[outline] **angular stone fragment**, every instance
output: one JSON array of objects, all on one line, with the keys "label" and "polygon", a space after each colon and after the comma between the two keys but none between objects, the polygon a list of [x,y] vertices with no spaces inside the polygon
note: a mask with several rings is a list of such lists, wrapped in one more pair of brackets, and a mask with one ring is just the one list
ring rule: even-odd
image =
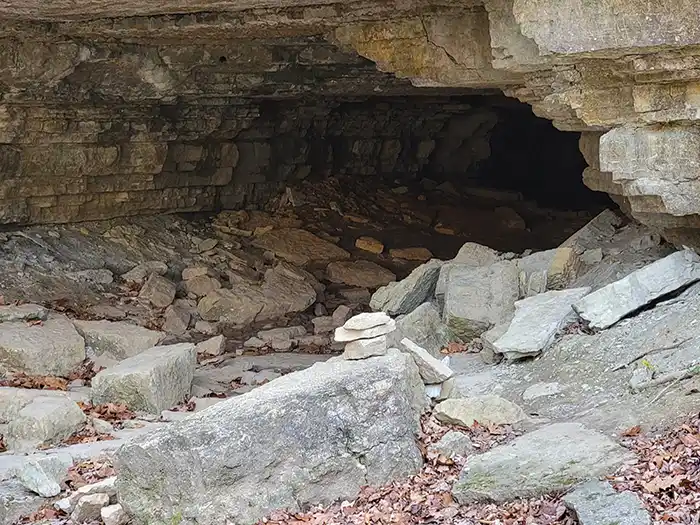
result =
[{"label": "angular stone fragment", "polygon": [[566,288],[577,278],[582,265],[579,255],[570,247],[561,247],[559,248],[535,253],[517,260],[520,297],[527,297],[541,293],[547,290],[556,290]]},{"label": "angular stone fragment", "polygon": [[197,354],[215,356],[222,354],[225,348],[225,337],[222,335],[218,335],[197,344],[195,348]]},{"label": "angular stone fragment", "polygon": [[165,332],[175,335],[183,335],[187,330],[192,315],[185,309],[181,307],[173,305],[171,305],[166,308],[164,315],[164,320],[162,328]]},{"label": "angular stone fragment", "polygon": [[391,315],[397,315],[409,313],[433,296],[440,268],[444,262],[437,260],[432,260],[413,269],[409,276],[402,280],[388,285],[377,290],[371,298],[370,307],[376,311],[383,311]]},{"label": "angular stone fragment", "polygon": [[573,304],[573,308],[583,320],[588,321],[591,328],[608,328],[623,318],[651,302],[692,283],[700,280],[700,256],[690,250],[682,250],[672,254],[632,273],[621,279],[587,295]]},{"label": "angular stone fragment", "polygon": [[440,314],[436,308],[427,301],[405,316],[398,317],[396,321],[397,329],[389,335],[389,346],[398,346],[402,338],[407,338],[426,350],[435,357],[442,357],[440,351],[457,338],[442,321]]},{"label": "angular stone fragment", "polygon": [[370,339],[362,339],[350,342],[345,345],[345,349],[342,358],[350,360],[365,359],[370,357],[386,355],[387,351],[387,339],[385,335]]},{"label": "angular stone fragment", "polygon": [[315,318],[311,321],[313,325],[314,329],[314,334],[323,334],[332,332],[337,326],[333,319],[333,317],[329,316],[321,316]]},{"label": "angular stone fragment", "polygon": [[7,426],[6,439],[8,449],[15,450],[29,450],[43,443],[56,444],[62,440],[67,438],[81,427],[86,421],[86,416],[76,403],[67,397],[63,396],[43,396],[34,398],[30,403],[23,407]]},{"label": "angular stone fragment", "polygon": [[277,508],[298,509],[302,506],[354,498],[362,485],[380,485],[416,472],[422,463],[415,442],[420,413],[426,402],[421,381],[414,364],[407,356],[395,354],[368,360],[352,361],[338,360],[316,365],[307,370],[281,377],[242,396],[223,401],[182,421],[134,439],[123,446],[117,454],[119,473],[117,484],[120,504],[140,523],[169,523],[172,516],[182,512],[203,524],[219,523],[223,515],[235,523],[253,523]]},{"label": "angular stone fragment", "polygon": [[198,297],[202,297],[216,290],[221,288],[221,284],[219,280],[206,275],[199,275],[190,278],[184,282],[184,287],[186,291]]},{"label": "angular stone fragment", "polygon": [[90,321],[75,320],[73,323],[80,334],[84,337],[86,345],[97,355],[108,354],[119,360],[131,357],[158,344],[165,338],[166,334],[162,332],[152,330],[126,322],[119,321],[115,322],[106,320]]},{"label": "angular stone fragment", "polygon": [[364,260],[359,260],[355,261],[338,261],[329,263],[325,270],[329,281],[336,283],[340,283],[352,286],[361,286],[369,288],[378,288],[396,280],[396,275],[389,270],[373,262]]},{"label": "angular stone fragment", "polygon": [[582,228],[560,245],[563,247],[571,247],[578,253],[582,253],[587,250],[597,248],[607,240],[611,239],[615,235],[616,229],[622,225],[622,218],[610,209],[603,211]]},{"label": "angular stone fragment", "polygon": [[5,525],[12,525],[20,523],[20,518],[27,516],[36,511],[45,504],[46,500],[42,497],[35,494],[24,487],[17,480],[10,480],[8,481],[0,482],[0,524]]},{"label": "angular stone fragment", "polygon": [[157,414],[176,405],[189,396],[196,360],[196,353],[194,345],[187,343],[155,347],[123,361],[116,366],[99,372],[92,380],[92,399],[94,404],[109,403],[123,403],[133,410],[141,410]]},{"label": "angular stone fragment", "polygon": [[364,236],[356,239],[355,246],[360,249],[366,251],[376,254],[380,254],[384,249],[384,245],[378,240],[371,237]]},{"label": "angular stone fragment", "polygon": [[514,304],[518,297],[518,276],[516,264],[512,261],[502,261],[489,266],[472,268],[462,267],[453,267],[449,274],[443,316],[445,323],[456,335],[464,340],[469,340],[480,335],[495,325],[504,322],[514,312]]},{"label": "angular stone fragment", "polygon": [[199,300],[197,307],[198,314],[206,321],[217,321],[225,319],[229,322],[241,326],[253,322],[264,306],[264,299],[257,288],[243,284],[231,289],[221,289],[215,290]]},{"label": "angular stone fragment", "polygon": [[338,327],[343,325],[346,321],[352,310],[351,308],[345,305],[339,305],[334,311],[331,317],[333,321],[334,327]]},{"label": "angular stone fragment", "polygon": [[453,374],[452,370],[445,364],[431,355],[427,351],[405,337],[401,342],[401,348],[406,352],[412,356],[418,368],[423,381],[427,384],[438,384],[443,382],[450,378]]},{"label": "angular stone fragment", "polygon": [[571,305],[576,301],[588,293],[591,289],[587,287],[567,290],[545,292],[522,300],[515,303],[516,312],[514,317],[504,334],[493,343],[496,352],[503,354],[508,359],[518,359],[537,355],[549,347],[557,334],[569,321],[576,317]]},{"label": "angular stone fragment", "polygon": [[501,502],[519,498],[536,497],[553,492],[567,489],[579,482],[609,474],[634,455],[603,434],[589,429],[578,423],[555,423],[523,435],[512,442],[495,448],[483,454],[470,457],[453,488],[453,494],[461,505],[479,501],[490,501]]},{"label": "angular stone fragment", "polygon": [[349,319],[343,324],[343,328],[350,330],[364,330],[387,324],[391,321],[391,318],[383,312],[375,312],[371,313],[363,313],[356,315]]},{"label": "angular stone fragment", "polygon": [[457,431],[449,431],[438,441],[429,447],[429,451],[434,451],[448,458],[452,458],[456,456],[460,456],[465,457],[472,453],[474,449],[470,437],[464,433]]},{"label": "angular stone fragment", "polygon": [[46,320],[48,316],[49,311],[42,306],[33,304],[25,304],[21,305],[0,305],[0,323],[5,322],[21,321]]},{"label": "angular stone fragment", "polygon": [[269,342],[277,340],[290,340],[302,336],[306,334],[306,329],[300,325],[295,325],[295,326],[276,328],[267,330],[263,330],[257,333],[257,337],[265,342]]},{"label": "angular stone fragment", "polygon": [[469,428],[475,423],[500,425],[507,424],[514,424],[527,419],[527,414],[517,405],[503,398],[493,395],[485,395],[456,399],[447,399],[439,403],[434,409],[434,414],[437,419],[444,422],[458,425]]},{"label": "angular stone fragment", "polygon": [[494,343],[507,332],[510,325],[511,320],[496,325],[492,328],[480,335],[480,340],[482,344],[482,350],[478,353],[482,361],[487,364],[494,364],[499,362],[503,359],[503,355],[497,351]]},{"label": "angular stone fragment", "polygon": [[410,248],[389,249],[389,253],[392,258],[396,258],[413,261],[425,262],[433,258],[433,254],[427,248],[421,247],[412,247]]},{"label": "angular stone fragment", "polygon": [[154,306],[158,308],[165,308],[173,302],[176,291],[176,287],[174,283],[156,273],[152,273],[148,278],[139,293],[139,297],[150,302]]},{"label": "angular stone fragment", "polygon": [[123,508],[122,505],[117,503],[118,504],[111,505],[101,508],[101,518],[104,524],[105,525],[126,525],[130,520],[130,518]]},{"label": "angular stone fragment", "polygon": [[0,328],[0,371],[15,371],[22,372],[32,375],[48,375],[67,376],[85,360],[85,343],[72,324],[65,316],[53,314],[40,324],[29,325],[22,321],[1,323]]},{"label": "angular stone fragment", "polygon": [[486,246],[471,242],[466,242],[460,249],[452,261],[453,263],[464,264],[472,267],[487,266],[496,262],[499,260],[499,256],[498,252]]},{"label": "angular stone fragment", "polygon": [[68,454],[52,454],[50,455],[32,455],[27,458],[17,472],[16,477],[27,489],[46,498],[57,496],[62,490],[61,484],[67,474],[68,469],[73,463],[72,457]]},{"label": "angular stone fragment", "polygon": [[341,248],[305,230],[292,228],[280,228],[258,236],[253,241],[253,245],[259,248],[271,251],[278,257],[298,266],[303,266],[311,262],[327,262],[348,259],[350,254]]},{"label": "angular stone fragment", "polygon": [[74,510],[71,514],[71,520],[75,523],[86,523],[91,522],[100,518],[102,508],[108,506],[110,499],[107,494],[99,493],[86,495],[78,501]]},{"label": "angular stone fragment", "polygon": [[141,282],[147,277],[152,274],[164,275],[167,272],[168,268],[167,264],[161,261],[148,261],[135,266],[132,270],[121,275],[122,279],[128,282]]},{"label": "angular stone fragment", "polygon": [[192,267],[188,267],[182,270],[181,276],[183,280],[187,281],[201,276],[206,276],[209,271],[207,267],[203,266],[194,266]]},{"label": "angular stone fragment", "polygon": [[609,483],[602,481],[589,481],[577,487],[571,492],[562,498],[567,507],[573,510],[581,525],[652,525],[651,517],[644,507],[638,495],[630,491],[620,492],[615,491]]},{"label": "angular stone fragment", "polygon": [[390,318],[390,321],[386,324],[363,330],[349,330],[343,327],[340,327],[335,330],[334,339],[337,342],[345,342],[354,341],[360,339],[368,339],[388,334],[395,330],[396,324],[394,320]]}]

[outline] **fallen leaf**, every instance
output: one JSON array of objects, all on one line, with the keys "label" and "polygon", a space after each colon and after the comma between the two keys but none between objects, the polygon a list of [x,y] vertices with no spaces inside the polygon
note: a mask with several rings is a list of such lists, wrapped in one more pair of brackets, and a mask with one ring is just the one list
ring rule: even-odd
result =
[{"label": "fallen leaf", "polygon": [[624,437],[631,437],[636,436],[640,434],[642,429],[640,425],[636,425],[622,432],[621,436]]}]

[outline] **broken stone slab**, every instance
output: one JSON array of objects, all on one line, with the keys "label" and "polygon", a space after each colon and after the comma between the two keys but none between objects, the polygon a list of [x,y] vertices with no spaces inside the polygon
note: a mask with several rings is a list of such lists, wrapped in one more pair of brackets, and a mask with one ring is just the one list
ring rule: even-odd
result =
[{"label": "broken stone slab", "polygon": [[372,313],[362,313],[354,316],[346,321],[342,326],[347,330],[364,330],[369,329],[390,323],[391,318],[383,312],[374,312]]},{"label": "broken stone slab", "polygon": [[326,269],[326,273],[328,280],[334,283],[339,283],[351,286],[359,286],[374,289],[385,285],[396,280],[396,275],[389,270],[371,261],[361,260],[355,261],[337,261],[329,263]]},{"label": "broken stone slab", "polygon": [[449,458],[453,458],[456,456],[466,457],[474,451],[473,445],[469,436],[461,432],[452,430],[446,433],[442,438],[432,445],[428,447],[428,450],[435,452]]},{"label": "broken stone slab", "polygon": [[275,508],[298,510],[308,504],[324,504],[355,497],[362,485],[379,485],[416,473],[421,465],[421,456],[415,442],[421,412],[426,404],[421,381],[414,363],[408,356],[398,353],[368,360],[326,362],[304,371],[284,376],[244,395],[223,401],[182,421],[135,439],[121,448],[117,454],[119,501],[138,523],[169,523],[172,516],[180,514],[186,520],[195,519],[200,523],[219,523],[222,515],[236,523],[254,523]]},{"label": "broken stone slab", "polygon": [[496,350],[494,343],[508,331],[512,318],[504,322],[496,325],[482,334],[481,333],[480,340],[482,344],[482,350],[478,353],[482,361],[487,364],[495,364],[501,361],[504,356]]},{"label": "broken stone slab", "polygon": [[304,266],[312,262],[321,263],[347,259],[351,256],[347,251],[305,230],[293,228],[279,228],[255,237],[252,243],[255,247],[273,252],[278,257],[292,264]]},{"label": "broken stone slab", "polygon": [[281,317],[289,313],[300,312],[305,310],[317,301],[317,287],[322,286],[307,272],[294,268],[284,262],[265,272],[263,283],[259,290],[262,295],[263,305],[256,317],[256,321],[264,321]]},{"label": "broken stone slab", "polygon": [[444,263],[439,260],[434,259],[417,267],[404,279],[381,288],[374,293],[370,301],[370,307],[376,311],[383,311],[390,315],[396,315],[407,314],[431,298],[434,294],[440,268]]},{"label": "broken stone slab", "polygon": [[611,473],[635,455],[601,433],[590,430],[579,423],[557,423],[546,426],[517,438],[511,443],[497,447],[483,454],[470,457],[453,488],[453,495],[460,504],[485,501],[503,502],[518,498],[529,498],[567,489],[582,481],[598,478]]},{"label": "broken stone slab", "polygon": [[195,347],[196,353],[203,355],[217,356],[222,354],[225,348],[225,338],[222,334],[217,336],[213,337],[199,343]]},{"label": "broken stone slab", "polygon": [[401,342],[401,348],[413,358],[417,366],[422,379],[427,384],[438,384],[443,382],[450,378],[453,374],[452,370],[445,364],[434,357],[424,349],[405,337]]},{"label": "broken stone slab", "polygon": [[161,261],[146,261],[146,262],[139,264],[127,272],[121,275],[121,277],[124,281],[142,283],[150,274],[164,275],[168,270],[167,264]]},{"label": "broken stone slab", "polygon": [[123,321],[109,321],[105,320],[89,321],[76,320],[72,322],[83,337],[87,346],[97,355],[107,353],[118,360],[125,359],[136,355],[159,344],[167,335],[163,332],[152,330]]},{"label": "broken stone slab", "polygon": [[365,359],[370,357],[381,356],[387,353],[387,336],[380,336],[370,339],[362,339],[350,342],[345,345],[343,356],[344,359],[351,360]]},{"label": "broken stone slab", "polygon": [[615,235],[617,228],[622,225],[622,221],[621,217],[611,210],[606,209],[566,240],[559,246],[572,248],[579,254],[591,249],[597,248],[602,244],[609,240]]},{"label": "broken stone slab", "polygon": [[386,324],[363,330],[351,330],[341,327],[336,328],[334,335],[334,340],[337,342],[348,342],[363,339],[369,339],[385,335],[394,331],[396,327],[396,323],[392,318],[390,321]]},{"label": "broken stone slab", "polygon": [[587,295],[573,304],[573,308],[583,320],[588,321],[590,327],[604,329],[613,325],[623,318],[644,306],[672,292],[700,280],[700,256],[691,250],[685,249],[674,253],[632,273],[621,279]]},{"label": "broken stone slab", "polygon": [[75,508],[69,517],[73,523],[87,523],[95,521],[101,517],[101,510],[108,505],[109,505],[110,499],[108,495],[103,493],[98,493],[82,496],[77,503]]},{"label": "broken stone slab", "polygon": [[504,334],[493,343],[495,351],[504,355],[507,359],[511,360],[534,356],[544,351],[552,344],[557,333],[571,320],[575,319],[575,314],[571,305],[590,292],[590,287],[546,292],[515,302],[516,313]]},{"label": "broken stone slab", "polygon": [[219,321],[225,319],[233,324],[243,326],[253,322],[264,306],[264,299],[261,293],[256,287],[244,283],[238,285],[233,289],[217,289],[200,299],[197,306],[197,312],[204,321]]},{"label": "broken stone slab", "polygon": [[456,399],[447,399],[436,405],[433,412],[436,418],[440,421],[469,428],[476,422],[485,425],[489,424],[500,425],[511,425],[526,420],[528,416],[521,407],[505,399],[495,395],[482,395]]},{"label": "broken stone slab", "polygon": [[64,316],[52,313],[47,319],[39,324],[28,324],[19,321],[2,323],[0,330],[0,373],[12,371],[23,372],[30,375],[46,375],[67,376],[73,371],[84,361],[86,357],[84,340],[75,329],[72,323]]},{"label": "broken stone slab", "polygon": [[141,289],[139,293],[139,297],[149,302],[157,308],[164,308],[170,305],[174,300],[176,292],[176,287],[174,283],[162,276],[156,273],[151,273]]},{"label": "broken stone slab", "polygon": [[333,320],[334,328],[341,326],[347,321],[348,317],[352,312],[351,308],[345,305],[339,305],[333,312],[331,316]]},{"label": "broken stone slab", "polygon": [[8,422],[17,417],[20,411],[25,407],[31,403],[38,397],[53,397],[66,398],[76,402],[81,401],[90,401],[80,393],[51,390],[46,390],[30,389],[10,387],[0,387],[0,421]]},{"label": "broken stone slab", "polygon": [[73,492],[66,497],[54,503],[54,507],[59,509],[68,514],[72,512],[80,500],[85,496],[97,494],[105,494],[111,499],[115,498],[117,494],[116,487],[116,477],[112,476],[96,482],[79,487]]},{"label": "broken stone slab", "polygon": [[426,302],[419,306],[411,312],[396,319],[397,329],[389,335],[389,345],[395,347],[399,345],[401,339],[406,338],[414,342],[435,357],[441,357],[440,351],[450,343],[458,339],[442,321],[439,311],[432,303]]},{"label": "broken stone slab", "polygon": [[393,258],[402,259],[412,261],[416,261],[425,262],[433,258],[433,255],[431,251],[424,247],[411,247],[407,248],[389,249],[389,255]]},{"label": "broken stone slab", "polygon": [[20,410],[14,418],[8,424],[5,438],[8,449],[22,451],[31,450],[42,444],[55,444],[67,438],[82,427],[86,421],[86,416],[77,404],[66,396],[38,396]]},{"label": "broken stone slab", "polygon": [[332,316],[321,316],[315,318],[311,321],[313,325],[314,329],[314,335],[323,334],[332,332],[338,325],[335,322]]},{"label": "broken stone slab", "polygon": [[529,297],[550,290],[558,290],[566,288],[578,277],[582,267],[582,260],[572,247],[561,247],[560,248],[534,253],[518,260],[519,297]]},{"label": "broken stone slab", "polygon": [[0,305],[0,323],[6,322],[25,321],[46,320],[50,311],[42,306],[34,304],[24,304],[22,305]]},{"label": "broken stone slab", "polygon": [[53,454],[49,455],[32,455],[27,458],[17,472],[16,476],[20,483],[29,490],[43,497],[47,498],[54,497],[61,493],[62,489],[62,482],[73,463],[73,457],[69,454]]},{"label": "broken stone slab", "polygon": [[191,317],[190,312],[184,308],[175,305],[171,305],[166,308],[164,315],[164,321],[162,327],[163,330],[168,333],[174,335],[183,335],[188,329]]},{"label": "broken stone slab", "polygon": [[466,341],[478,336],[492,327],[503,322],[513,314],[515,302],[519,294],[517,264],[512,261],[501,261],[485,267],[453,267],[449,274],[443,316],[444,322],[457,336]]},{"label": "broken stone slab", "polygon": [[92,400],[94,404],[109,403],[123,403],[133,410],[141,410],[159,415],[162,410],[170,409],[189,397],[196,361],[195,345],[188,343],[176,344],[152,348],[121,362],[116,366],[99,372],[92,380]]},{"label": "broken stone slab", "polygon": [[620,492],[615,491],[609,483],[602,481],[589,481],[577,487],[571,492],[562,498],[566,506],[574,511],[581,525],[652,525],[651,518],[638,495],[630,491]]}]

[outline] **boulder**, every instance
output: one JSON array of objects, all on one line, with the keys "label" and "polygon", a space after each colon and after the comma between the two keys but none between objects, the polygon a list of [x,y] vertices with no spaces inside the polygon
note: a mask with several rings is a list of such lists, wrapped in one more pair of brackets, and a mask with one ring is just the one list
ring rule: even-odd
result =
[{"label": "boulder", "polygon": [[201,355],[216,356],[220,355],[224,352],[226,339],[223,335],[219,335],[208,339],[197,344],[195,348],[197,354]]},{"label": "boulder", "polygon": [[590,481],[576,487],[573,491],[562,498],[565,505],[574,511],[581,525],[651,525],[652,521],[650,515],[645,509],[641,500],[638,495],[630,491],[618,492],[607,482],[599,481]]},{"label": "boulder", "polygon": [[92,400],[94,404],[109,403],[123,403],[133,410],[141,410],[157,414],[180,403],[189,396],[196,363],[196,353],[194,345],[189,343],[155,347],[123,361],[116,366],[99,372],[92,380]]},{"label": "boulder", "polygon": [[314,287],[315,283],[310,280],[310,276],[295,271],[286,264],[279,264],[265,272],[264,281],[260,289],[263,297],[263,306],[255,321],[263,321],[280,317],[290,313],[301,312],[313,305],[317,298],[317,293]]},{"label": "boulder", "polygon": [[603,434],[589,429],[578,423],[558,423],[546,426],[517,438],[509,444],[499,446],[483,454],[470,457],[453,488],[453,495],[461,505],[481,501],[503,502],[517,498],[529,498],[567,489],[582,481],[598,478],[611,473],[626,461],[634,457],[632,453],[619,445]]},{"label": "boulder", "polygon": [[224,319],[228,322],[240,326],[252,323],[263,308],[264,302],[262,295],[256,287],[243,283],[235,285],[232,289],[221,289],[215,290],[199,300],[197,307],[197,312],[204,321],[219,321]]},{"label": "boulder", "polygon": [[314,334],[324,334],[332,332],[335,328],[339,326],[335,321],[332,316],[321,316],[315,318],[311,320],[313,326]]},{"label": "boulder", "polygon": [[434,415],[440,421],[469,428],[476,422],[484,425],[489,424],[499,425],[508,424],[515,424],[527,419],[527,415],[521,407],[505,399],[495,395],[482,395],[456,399],[447,399],[439,403],[434,409]]},{"label": "boulder", "polygon": [[409,276],[402,280],[388,285],[377,290],[371,298],[370,307],[376,311],[383,311],[391,315],[407,314],[432,297],[434,294],[439,272],[443,262],[435,259],[419,266],[411,272]]},{"label": "boulder", "polygon": [[438,384],[443,382],[450,378],[453,374],[452,370],[440,360],[437,359],[425,350],[408,339],[405,338],[401,340],[401,348],[413,358],[419,370],[421,377],[426,384]]},{"label": "boulder", "polygon": [[621,217],[611,210],[604,210],[592,220],[561,244],[562,247],[571,247],[579,254],[584,252],[589,249],[593,249],[597,248],[606,241],[611,239],[615,234],[617,229],[622,225],[622,221]]},{"label": "boulder", "polygon": [[242,525],[255,523],[273,510],[285,508],[296,511],[310,504],[328,504],[342,499],[352,500],[363,485],[379,485],[416,473],[421,465],[421,456],[415,442],[420,413],[426,402],[417,369],[410,359],[397,352],[383,357],[357,361],[336,360],[316,365],[307,370],[281,377],[242,396],[226,400],[189,417],[126,443],[117,453],[119,502],[140,523],[172,523],[174,519],[208,525],[220,524],[223,518]]},{"label": "boulder", "polygon": [[480,335],[495,325],[502,323],[514,313],[514,302],[518,299],[518,280],[517,265],[512,261],[501,261],[488,266],[471,268],[462,266],[452,268],[449,274],[443,316],[445,324],[459,337],[464,340],[469,340]]},{"label": "boulder", "polygon": [[176,292],[176,285],[169,280],[156,273],[151,273],[141,289],[139,293],[139,297],[149,302],[156,308],[165,308],[173,302]]},{"label": "boulder", "polygon": [[96,355],[107,354],[119,360],[132,357],[158,344],[165,338],[166,334],[162,332],[149,329],[126,322],[119,321],[115,322],[106,320],[90,321],[75,320],[73,323],[78,331],[83,337],[88,348],[92,350]]},{"label": "boulder", "polygon": [[338,261],[329,263],[326,269],[326,273],[328,280],[334,283],[339,283],[346,284],[350,286],[360,286],[370,288],[378,288],[396,280],[395,274],[389,270],[373,262],[364,260],[359,260],[355,261]]},{"label": "boulder", "polygon": [[347,259],[351,256],[347,251],[305,230],[293,228],[279,228],[255,237],[252,243],[258,248],[271,251],[278,257],[292,264],[304,266],[312,262],[328,262]]},{"label": "boulder", "polygon": [[404,259],[404,260],[425,262],[433,258],[433,255],[431,251],[424,247],[411,247],[409,248],[390,249],[389,253],[392,258]]},{"label": "boulder", "polygon": [[193,266],[189,267],[183,269],[181,273],[182,280],[186,281],[202,276],[206,276],[210,270],[205,266]]},{"label": "boulder", "polygon": [[190,312],[186,309],[176,305],[171,305],[166,308],[164,315],[164,320],[162,328],[167,333],[175,335],[183,335],[188,329],[191,317]]},{"label": "boulder", "polygon": [[213,291],[222,288],[221,284],[219,280],[206,275],[199,275],[188,278],[190,279],[184,281],[184,287],[186,292],[192,294],[197,297],[201,297],[205,296]]},{"label": "boulder", "polygon": [[363,236],[356,239],[355,246],[359,249],[370,252],[370,253],[379,254],[384,250],[384,245],[378,240],[374,238],[366,236]]},{"label": "boulder", "polygon": [[583,266],[581,259],[574,249],[570,247],[560,247],[560,248],[534,253],[517,260],[520,297],[529,297],[550,290],[558,290],[566,288],[577,278]]},{"label": "boulder", "polygon": [[453,263],[462,264],[473,267],[487,266],[496,262],[499,260],[499,256],[498,252],[488,247],[472,242],[466,242],[460,249],[452,261]]},{"label": "boulder", "polygon": [[495,351],[502,354],[508,359],[518,359],[537,355],[548,348],[553,342],[556,335],[567,323],[576,317],[571,305],[576,301],[588,293],[591,288],[577,288],[575,289],[544,292],[515,303],[516,312],[512,321],[503,335],[496,340],[493,344]]},{"label": "boulder", "polygon": [[457,431],[448,431],[442,438],[432,445],[428,447],[428,450],[442,455],[448,458],[453,458],[456,456],[460,456],[465,457],[472,453],[474,450],[471,440],[467,434]]},{"label": "boulder", "polygon": [[46,375],[67,376],[86,359],[84,340],[65,316],[52,314],[42,323],[28,325],[24,321],[7,322],[0,324],[0,373],[10,371],[24,372],[30,375]]},{"label": "boulder", "polygon": [[50,455],[33,455],[28,457],[17,471],[16,476],[20,483],[29,490],[46,498],[54,497],[61,493],[62,489],[61,484],[73,462],[73,458],[68,454],[52,454]]},{"label": "boulder", "polygon": [[426,350],[435,357],[441,357],[440,351],[450,343],[458,339],[442,321],[440,314],[432,303],[426,302],[419,306],[411,312],[396,319],[396,330],[389,335],[389,345],[396,348],[402,339],[407,338]]},{"label": "boulder", "polygon": [[603,329],[612,326],[621,319],[648,304],[670,293],[700,280],[700,256],[688,249],[677,252],[635,271],[623,278],[593,292],[574,303],[573,308],[583,320],[588,321],[590,327]]},{"label": "boulder", "polygon": [[34,304],[24,304],[22,305],[0,305],[0,323],[6,322],[46,320],[50,311],[42,306]]},{"label": "boulder", "polygon": [[350,342],[345,345],[345,349],[343,354],[343,358],[349,360],[365,359],[370,357],[381,356],[387,353],[387,336],[380,336],[370,339],[362,339]]},{"label": "boulder", "polygon": [[56,444],[67,438],[82,427],[86,421],[86,416],[77,404],[66,396],[37,396],[28,404],[22,408],[8,424],[5,437],[8,449],[24,451],[33,449],[42,444]]}]

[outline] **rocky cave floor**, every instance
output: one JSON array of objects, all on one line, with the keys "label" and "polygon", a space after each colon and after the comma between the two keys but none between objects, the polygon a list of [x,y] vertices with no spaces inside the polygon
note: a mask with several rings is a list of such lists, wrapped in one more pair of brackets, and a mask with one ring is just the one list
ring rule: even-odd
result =
[{"label": "rocky cave floor", "polygon": [[[614,505],[645,507],[654,523],[698,524],[700,506],[700,419],[688,416],[698,410],[700,343],[696,326],[700,305],[700,263],[661,269],[677,286],[661,297],[652,297],[601,329],[568,317],[557,320],[556,339],[527,357],[508,354],[502,362],[487,332],[458,340],[453,331],[464,330],[464,319],[495,328],[510,325],[514,313],[494,312],[510,293],[498,284],[503,275],[491,269],[476,280],[457,278],[447,266],[503,265],[517,271],[516,298],[544,296],[550,289],[598,290],[674,253],[657,235],[610,212],[568,212],[544,209],[514,193],[417,181],[406,186],[330,178],[322,182],[301,181],[268,203],[264,211],[223,212],[215,215],[139,217],[70,225],[34,226],[0,232],[0,504],[0,523],[126,523],[128,518],[116,502],[111,454],[122,444],[154,428],[169,425],[228,398],[243,395],[279,377],[341,354],[345,345],[333,341],[333,332],[355,314],[382,309],[397,318],[397,333],[416,341],[435,357],[447,357],[453,376],[428,392],[435,402],[479,396],[508,404],[491,406],[474,424],[437,414],[423,417],[420,445],[425,462],[419,474],[383,487],[364,487],[356,500],[297,513],[275,512],[261,523],[306,523],[603,524],[582,518],[582,504],[562,499],[565,489],[505,503],[458,504],[450,489],[469,459],[555,421],[576,421],[612,437],[634,453],[605,477],[620,494],[640,496]],[[191,378],[178,372],[175,357],[159,372],[164,389],[150,397],[91,384],[99,371],[115,370],[134,359],[163,358],[151,347],[195,343],[198,362]],[[484,288],[490,295],[475,314],[455,304],[459,292]],[[395,281],[412,287],[409,301],[372,298],[377,289]],[[38,449],[64,466],[57,480],[30,461]],[[493,247],[484,260],[465,249],[465,242]],[[512,420],[502,412],[517,404],[526,416]],[[420,281],[432,264],[432,284]],[[453,446],[445,450],[444,436],[450,432]]]}]

